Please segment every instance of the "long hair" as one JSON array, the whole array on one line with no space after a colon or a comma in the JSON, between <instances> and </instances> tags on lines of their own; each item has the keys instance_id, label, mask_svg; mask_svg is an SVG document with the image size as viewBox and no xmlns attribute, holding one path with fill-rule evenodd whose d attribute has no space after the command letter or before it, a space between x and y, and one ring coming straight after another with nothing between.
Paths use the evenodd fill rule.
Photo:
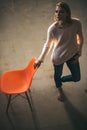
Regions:
<instances>
[{"instance_id":1,"label":"long hair","mask_svg":"<svg viewBox=\"0 0 87 130\"><path fill-rule=\"evenodd\" d=\"M71 21L71 12L70 8L68 4L64 2L58 2L56 5L56 7L59 7L65 10L67 14L66 21L66 22L70 23ZM54 21L58 21L58 19L54 13Z\"/></svg>"}]
</instances>

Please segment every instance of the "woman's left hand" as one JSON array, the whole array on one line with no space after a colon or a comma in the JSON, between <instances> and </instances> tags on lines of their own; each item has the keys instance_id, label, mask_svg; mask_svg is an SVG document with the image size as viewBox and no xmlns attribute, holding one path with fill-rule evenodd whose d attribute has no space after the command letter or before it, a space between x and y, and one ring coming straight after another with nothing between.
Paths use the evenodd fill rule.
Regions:
<instances>
[{"instance_id":1,"label":"woman's left hand","mask_svg":"<svg viewBox=\"0 0 87 130\"><path fill-rule=\"evenodd\" d=\"M74 64L78 62L80 55L79 54L75 56L73 62L72 60L72 64Z\"/></svg>"}]
</instances>

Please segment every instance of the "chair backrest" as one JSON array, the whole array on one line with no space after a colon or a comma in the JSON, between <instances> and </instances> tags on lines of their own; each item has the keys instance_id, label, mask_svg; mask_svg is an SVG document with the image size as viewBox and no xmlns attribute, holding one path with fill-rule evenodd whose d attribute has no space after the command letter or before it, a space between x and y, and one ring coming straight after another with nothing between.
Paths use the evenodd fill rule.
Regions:
<instances>
[{"instance_id":1,"label":"chair backrest","mask_svg":"<svg viewBox=\"0 0 87 130\"><path fill-rule=\"evenodd\" d=\"M1 89L1 75L0 77L0 91Z\"/></svg>"},{"instance_id":2,"label":"chair backrest","mask_svg":"<svg viewBox=\"0 0 87 130\"><path fill-rule=\"evenodd\" d=\"M29 63L25 70L26 72L29 76L30 77L32 78L37 69L37 68L38 67L34 68L34 64L37 59L36 58L32 58Z\"/></svg>"}]
</instances>

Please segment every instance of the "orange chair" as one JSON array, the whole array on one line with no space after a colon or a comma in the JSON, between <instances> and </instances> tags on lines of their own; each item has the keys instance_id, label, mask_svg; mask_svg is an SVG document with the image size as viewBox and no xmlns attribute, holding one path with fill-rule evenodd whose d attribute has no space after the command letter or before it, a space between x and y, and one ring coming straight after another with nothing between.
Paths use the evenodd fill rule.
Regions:
<instances>
[{"instance_id":1,"label":"orange chair","mask_svg":"<svg viewBox=\"0 0 87 130\"><path fill-rule=\"evenodd\" d=\"M20 94L25 93L27 99L31 109L32 111L32 107L27 91L30 90L30 85L31 85L34 74L36 72L37 68L33 68L35 67L33 66L35 61L36 61L36 58L32 58L28 65L28 67L27 65L24 69L14 70L7 71L2 74L0 78L0 91L8 95L9 95L8 102L7 106L6 111L8 114L8 109L10 104L12 95L16 94Z\"/></svg>"},{"instance_id":2,"label":"orange chair","mask_svg":"<svg viewBox=\"0 0 87 130\"><path fill-rule=\"evenodd\" d=\"M0 77L0 91L1 89L1 75Z\"/></svg>"}]
</instances>

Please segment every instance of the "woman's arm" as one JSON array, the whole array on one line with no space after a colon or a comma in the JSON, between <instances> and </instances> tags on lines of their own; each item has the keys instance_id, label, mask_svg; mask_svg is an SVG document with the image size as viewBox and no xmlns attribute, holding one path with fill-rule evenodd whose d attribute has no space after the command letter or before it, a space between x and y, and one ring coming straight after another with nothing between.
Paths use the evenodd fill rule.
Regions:
<instances>
[{"instance_id":1,"label":"woman's arm","mask_svg":"<svg viewBox=\"0 0 87 130\"><path fill-rule=\"evenodd\" d=\"M51 47L52 41L52 39L47 39L46 43L44 45L41 53L38 59L39 61L43 62Z\"/></svg>"},{"instance_id":2,"label":"woman's arm","mask_svg":"<svg viewBox=\"0 0 87 130\"><path fill-rule=\"evenodd\" d=\"M83 43L83 39L82 26L80 22L79 23L77 34L76 36L77 40L78 53L75 57L73 63L72 61L73 64L77 63L77 62L79 58L82 54L82 49Z\"/></svg>"},{"instance_id":3,"label":"woman's arm","mask_svg":"<svg viewBox=\"0 0 87 130\"><path fill-rule=\"evenodd\" d=\"M44 60L46 56L50 50L52 43L53 45L54 39L53 41L54 38L53 31L51 27L52 26L50 26L47 31L47 39L45 44L44 45L41 53L34 65L34 67L38 67L37 66L39 67Z\"/></svg>"},{"instance_id":4,"label":"woman's arm","mask_svg":"<svg viewBox=\"0 0 87 130\"><path fill-rule=\"evenodd\" d=\"M79 24L79 28L77 34L77 39L78 51L80 57L82 54L82 49L83 43L83 39L82 26L80 22Z\"/></svg>"},{"instance_id":5,"label":"woman's arm","mask_svg":"<svg viewBox=\"0 0 87 130\"><path fill-rule=\"evenodd\" d=\"M39 56L37 61L35 62L34 67L38 67L37 66L39 67L44 60L44 59L49 51L52 43L52 39L47 39L46 43L44 45L41 53L40 56Z\"/></svg>"}]
</instances>

